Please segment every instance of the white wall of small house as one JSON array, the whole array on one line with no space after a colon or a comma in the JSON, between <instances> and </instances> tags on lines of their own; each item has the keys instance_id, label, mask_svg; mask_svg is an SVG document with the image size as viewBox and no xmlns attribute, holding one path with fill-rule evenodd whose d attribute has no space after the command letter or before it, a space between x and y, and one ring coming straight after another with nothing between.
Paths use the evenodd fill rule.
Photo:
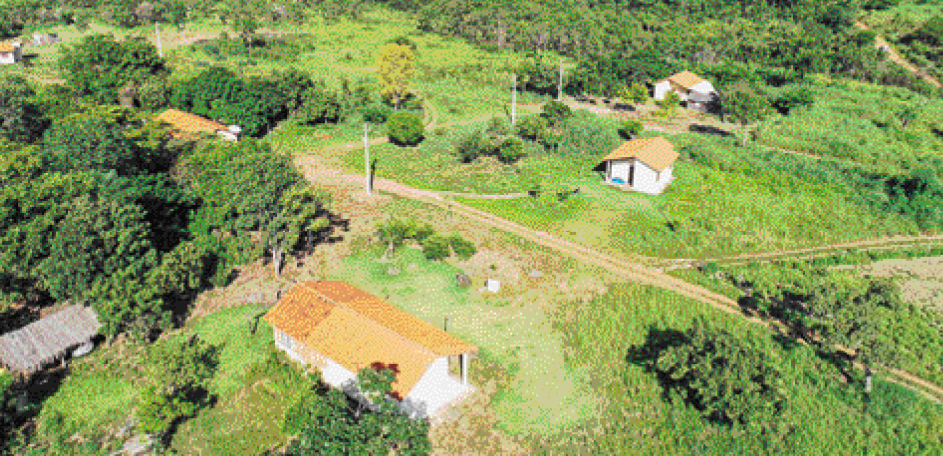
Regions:
<instances>
[{"instance_id":1,"label":"white wall of small house","mask_svg":"<svg viewBox=\"0 0 943 456\"><path fill-rule=\"evenodd\" d=\"M355 382L356 374L326 357L315 354L313 354L315 359L306 359L301 354L303 347L291 337L278 329L273 327L274 338L276 347L282 350L292 359L303 364L312 364L320 370L324 382L334 387L347 390Z\"/></svg>"},{"instance_id":2,"label":"white wall of small house","mask_svg":"<svg viewBox=\"0 0 943 456\"><path fill-rule=\"evenodd\" d=\"M449 391L443 391L442 385L455 381L449 374L448 368L449 364L448 357L440 357L432 363L404 400L403 405L407 412L413 413L423 416L429 416L435 414L443 401L450 398L440 396Z\"/></svg>"},{"instance_id":3,"label":"white wall of small house","mask_svg":"<svg viewBox=\"0 0 943 456\"><path fill-rule=\"evenodd\" d=\"M17 60L14 53L12 52L2 52L4 53L0 53L0 64L11 64L16 63Z\"/></svg>"},{"instance_id":4,"label":"white wall of small house","mask_svg":"<svg viewBox=\"0 0 943 456\"><path fill-rule=\"evenodd\" d=\"M644 193L653 194L657 194L661 193L670 181L672 176L669 168L662 172L658 172L641 161L636 161L634 176L634 180L632 186L633 189Z\"/></svg>"},{"instance_id":5,"label":"white wall of small house","mask_svg":"<svg viewBox=\"0 0 943 456\"><path fill-rule=\"evenodd\" d=\"M608 179L610 182L614 178L619 178L626 183L631 184L629 179L630 175L630 170L632 166L632 160L625 159L621 160L609 160L609 172Z\"/></svg>"},{"instance_id":6,"label":"white wall of small house","mask_svg":"<svg viewBox=\"0 0 943 456\"><path fill-rule=\"evenodd\" d=\"M654 85L654 89L653 98L656 100L661 100L664 98L668 91L672 89L670 82L667 80L663 80L658 82Z\"/></svg>"},{"instance_id":7,"label":"white wall of small house","mask_svg":"<svg viewBox=\"0 0 943 456\"><path fill-rule=\"evenodd\" d=\"M691 91L702 92L700 93L709 94L717 91L708 80L704 80L699 82L690 88Z\"/></svg>"}]
</instances>

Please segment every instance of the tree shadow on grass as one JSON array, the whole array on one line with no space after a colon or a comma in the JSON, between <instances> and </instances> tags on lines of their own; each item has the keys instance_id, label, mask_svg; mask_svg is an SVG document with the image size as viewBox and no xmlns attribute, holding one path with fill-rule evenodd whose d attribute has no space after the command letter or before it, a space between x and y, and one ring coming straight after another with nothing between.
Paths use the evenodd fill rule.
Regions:
<instances>
[{"instance_id":1,"label":"tree shadow on grass","mask_svg":"<svg viewBox=\"0 0 943 456\"><path fill-rule=\"evenodd\" d=\"M690 343L688 336L683 332L673 329L664 329L653 326L649 326L647 335L643 344L629 347L625 359L627 363L639 365L645 368L647 372L656 374L657 379L662 388L662 399L670 402L670 392L678 386L678 382L668 376L656 371L654 366L659 356L663 351L673 347L682 346Z\"/></svg>"}]
</instances>

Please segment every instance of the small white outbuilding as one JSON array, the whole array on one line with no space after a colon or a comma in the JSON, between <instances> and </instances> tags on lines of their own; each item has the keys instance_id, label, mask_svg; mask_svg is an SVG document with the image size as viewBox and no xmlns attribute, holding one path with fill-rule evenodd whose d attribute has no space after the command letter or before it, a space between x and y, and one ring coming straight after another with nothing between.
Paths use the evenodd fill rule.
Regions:
<instances>
[{"instance_id":1,"label":"small white outbuilding","mask_svg":"<svg viewBox=\"0 0 943 456\"><path fill-rule=\"evenodd\" d=\"M15 64L22 61L22 48L20 42L0 42L0 64Z\"/></svg>"},{"instance_id":2,"label":"small white outbuilding","mask_svg":"<svg viewBox=\"0 0 943 456\"><path fill-rule=\"evenodd\" d=\"M627 141L614 151L602 159L601 163L597 166L597 170L605 170L605 182L610 185L651 194L660 194L673 179L673 165L680 154L675 150L673 145L663 137L653 137Z\"/></svg>"},{"instance_id":3,"label":"small white outbuilding","mask_svg":"<svg viewBox=\"0 0 943 456\"><path fill-rule=\"evenodd\" d=\"M679 97L681 101L687 103L688 107L703 110L709 109L709 104L717 99L718 95L716 90L710 82L689 71L684 71L655 82L653 97L656 100L662 100L671 91L675 92Z\"/></svg>"},{"instance_id":4,"label":"small white outbuilding","mask_svg":"<svg viewBox=\"0 0 943 456\"><path fill-rule=\"evenodd\" d=\"M264 318L272 325L276 346L293 360L319 368L324 382L343 391L354 399L364 400L356 385L356 374L364 368L389 369L395 373L391 398L405 413L414 418L434 418L443 407L460 401L474 391L468 380L469 357L478 349L416 317L347 283L339 281L311 281L300 283L287 292ZM449 366L451 357L457 357L460 365L461 379L450 376Z\"/></svg>"}]
</instances>

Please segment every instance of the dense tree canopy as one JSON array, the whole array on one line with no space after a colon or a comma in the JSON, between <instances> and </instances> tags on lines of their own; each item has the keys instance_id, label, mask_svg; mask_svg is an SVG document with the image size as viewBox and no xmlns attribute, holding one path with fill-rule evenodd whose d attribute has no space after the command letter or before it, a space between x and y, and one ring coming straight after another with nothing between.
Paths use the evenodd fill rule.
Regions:
<instances>
[{"instance_id":1,"label":"dense tree canopy","mask_svg":"<svg viewBox=\"0 0 943 456\"><path fill-rule=\"evenodd\" d=\"M36 94L24 78L16 76L0 77L0 136L16 141L30 142L40 137L47 123L45 118L33 99Z\"/></svg>"},{"instance_id":2,"label":"dense tree canopy","mask_svg":"<svg viewBox=\"0 0 943 456\"><path fill-rule=\"evenodd\" d=\"M63 75L70 87L80 95L89 95L101 102L115 102L118 98L118 90L130 84L138 87L149 79L166 75L165 61L158 56L156 48L147 41L134 39L118 41L111 35L94 34L86 36L76 44L64 50L60 64Z\"/></svg>"}]
</instances>

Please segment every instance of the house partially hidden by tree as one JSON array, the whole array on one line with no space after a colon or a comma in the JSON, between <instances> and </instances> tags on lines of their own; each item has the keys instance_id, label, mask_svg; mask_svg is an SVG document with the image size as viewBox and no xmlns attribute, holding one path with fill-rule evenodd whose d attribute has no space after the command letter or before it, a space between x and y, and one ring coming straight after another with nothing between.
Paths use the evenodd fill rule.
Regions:
<instances>
[{"instance_id":1,"label":"house partially hidden by tree","mask_svg":"<svg viewBox=\"0 0 943 456\"><path fill-rule=\"evenodd\" d=\"M174 109L168 109L156 116L155 120L169 124L173 130L171 135L177 138L196 139L205 134L213 135L217 135L224 139L234 141L238 139L241 128L235 125L227 126L209 119Z\"/></svg>"},{"instance_id":2,"label":"house partially hidden by tree","mask_svg":"<svg viewBox=\"0 0 943 456\"><path fill-rule=\"evenodd\" d=\"M75 305L68 307L17 330L4 334L0 339L0 363L12 372L19 374L28 374L40 369L45 365L64 356L71 350L73 355L86 354L93 346L92 339L100 329L101 325L94 310L88 307Z\"/></svg>"},{"instance_id":3,"label":"house partially hidden by tree","mask_svg":"<svg viewBox=\"0 0 943 456\"><path fill-rule=\"evenodd\" d=\"M11 41L6 42L0 42L0 64L15 64L22 61L22 48L20 42Z\"/></svg>"},{"instance_id":4,"label":"house partially hidden by tree","mask_svg":"<svg viewBox=\"0 0 943 456\"><path fill-rule=\"evenodd\" d=\"M596 166L595 171L605 171L605 182L610 185L651 194L660 194L673 179L673 165L680 154L675 150L673 145L663 137L654 137L630 140L624 143L606 157Z\"/></svg>"},{"instance_id":5,"label":"house partially hidden by tree","mask_svg":"<svg viewBox=\"0 0 943 456\"><path fill-rule=\"evenodd\" d=\"M444 406L459 402L475 389L468 382L469 355L477 352L477 348L390 304L351 285L340 281L313 281L298 284L286 293L263 318L272 325L276 346L296 361L317 367L326 383L340 389L357 400L363 399L355 384L356 374L364 368L388 369L396 373L391 390L392 399L408 415L415 418L433 418ZM450 359L458 357L461 379L450 376Z\"/></svg>"},{"instance_id":6,"label":"house partially hidden by tree","mask_svg":"<svg viewBox=\"0 0 943 456\"><path fill-rule=\"evenodd\" d=\"M662 100L668 92L672 91L676 93L682 102L685 102L687 107L704 111L714 111L719 99L719 95L716 90L710 82L689 71L684 71L655 82L653 97L656 100Z\"/></svg>"}]
</instances>

